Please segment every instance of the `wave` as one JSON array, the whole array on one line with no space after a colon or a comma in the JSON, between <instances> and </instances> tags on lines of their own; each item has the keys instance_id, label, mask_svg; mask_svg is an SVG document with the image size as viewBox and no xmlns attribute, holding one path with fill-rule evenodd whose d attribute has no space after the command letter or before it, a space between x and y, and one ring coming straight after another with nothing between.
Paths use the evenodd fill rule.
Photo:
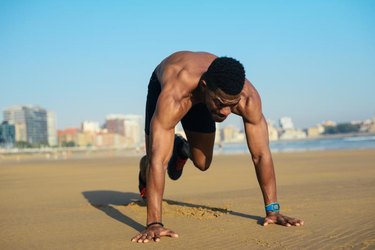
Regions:
<instances>
[{"instance_id":1,"label":"wave","mask_svg":"<svg viewBox=\"0 0 375 250\"><path fill-rule=\"evenodd\" d=\"M375 136L360 136L356 137L353 137L343 138L344 141L375 141Z\"/></svg>"}]
</instances>

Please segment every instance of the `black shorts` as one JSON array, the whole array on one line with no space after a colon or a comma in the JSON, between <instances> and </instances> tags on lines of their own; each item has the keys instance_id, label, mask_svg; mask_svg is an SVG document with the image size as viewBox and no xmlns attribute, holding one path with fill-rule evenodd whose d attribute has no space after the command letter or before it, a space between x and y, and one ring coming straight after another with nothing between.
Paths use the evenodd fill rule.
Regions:
<instances>
[{"instance_id":1,"label":"black shorts","mask_svg":"<svg viewBox=\"0 0 375 250\"><path fill-rule=\"evenodd\" d=\"M216 131L215 123L212 117L205 104L199 103L194 105L182 119L181 122L184 130L195 132L206 133L212 133ZM161 91L161 86L155 72L152 73L148 87L148 91L146 104L145 125L145 131L146 135L150 135L150 126L151 120L156 108L157 101Z\"/></svg>"}]
</instances>

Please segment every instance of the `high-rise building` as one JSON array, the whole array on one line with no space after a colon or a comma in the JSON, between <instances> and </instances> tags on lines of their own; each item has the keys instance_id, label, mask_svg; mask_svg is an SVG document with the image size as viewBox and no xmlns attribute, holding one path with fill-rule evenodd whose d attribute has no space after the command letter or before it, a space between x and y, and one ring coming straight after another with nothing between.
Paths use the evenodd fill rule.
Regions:
<instances>
[{"instance_id":1,"label":"high-rise building","mask_svg":"<svg viewBox=\"0 0 375 250\"><path fill-rule=\"evenodd\" d=\"M124 118L124 123L125 137L128 145L135 146L140 146L143 142L143 138L144 138L143 134L142 123L142 116L138 115L134 115L130 114L131 115L126 115Z\"/></svg>"},{"instance_id":2,"label":"high-rise building","mask_svg":"<svg viewBox=\"0 0 375 250\"><path fill-rule=\"evenodd\" d=\"M132 146L139 147L143 142L143 135L142 116L138 115L128 114L130 115L115 114L111 114L106 117L106 124L105 126L108 132L109 133L124 136L125 140L125 144L128 146Z\"/></svg>"},{"instance_id":3,"label":"high-rise building","mask_svg":"<svg viewBox=\"0 0 375 250\"><path fill-rule=\"evenodd\" d=\"M227 143L234 143L243 142L245 139L245 135L240 130L240 128L234 125L229 125L222 129L222 137L224 142Z\"/></svg>"},{"instance_id":4,"label":"high-rise building","mask_svg":"<svg viewBox=\"0 0 375 250\"><path fill-rule=\"evenodd\" d=\"M53 112L48 112L47 115L48 136L48 144L51 146L56 146L57 144L57 139L56 122L56 114Z\"/></svg>"},{"instance_id":5,"label":"high-rise building","mask_svg":"<svg viewBox=\"0 0 375 250\"><path fill-rule=\"evenodd\" d=\"M15 126L10 124L6 121L5 121L1 124L0 125L0 147L13 147L15 143Z\"/></svg>"},{"instance_id":6,"label":"high-rise building","mask_svg":"<svg viewBox=\"0 0 375 250\"><path fill-rule=\"evenodd\" d=\"M279 121L280 125L280 127L284 130L290 129L294 129L294 125L291 118L289 117L281 117Z\"/></svg>"},{"instance_id":7,"label":"high-rise building","mask_svg":"<svg viewBox=\"0 0 375 250\"><path fill-rule=\"evenodd\" d=\"M273 121L269 120L267 120L268 133L269 141L274 141L278 140L279 136L278 134L278 130L275 127L273 123Z\"/></svg>"},{"instance_id":8,"label":"high-rise building","mask_svg":"<svg viewBox=\"0 0 375 250\"><path fill-rule=\"evenodd\" d=\"M215 123L216 128L215 137L215 141L214 143L218 145L221 145L222 143L221 132L220 125L221 127L220 123Z\"/></svg>"},{"instance_id":9,"label":"high-rise building","mask_svg":"<svg viewBox=\"0 0 375 250\"><path fill-rule=\"evenodd\" d=\"M15 140L18 141L22 141L26 142L27 141L26 120L25 112L22 106L14 106L4 110L3 115L4 121L5 121L15 126Z\"/></svg>"},{"instance_id":10,"label":"high-rise building","mask_svg":"<svg viewBox=\"0 0 375 250\"><path fill-rule=\"evenodd\" d=\"M375 116L373 119L372 117L372 122L369 128L368 132L373 133L375 133Z\"/></svg>"},{"instance_id":11,"label":"high-rise building","mask_svg":"<svg viewBox=\"0 0 375 250\"><path fill-rule=\"evenodd\" d=\"M28 142L32 144L48 144L48 134L47 115L47 111L44 109L37 107L26 107L25 110L26 125L27 135Z\"/></svg>"},{"instance_id":12,"label":"high-rise building","mask_svg":"<svg viewBox=\"0 0 375 250\"><path fill-rule=\"evenodd\" d=\"M107 129L109 133L119 134L123 136L125 136L125 115L119 114L111 114L106 117L106 129Z\"/></svg>"},{"instance_id":13,"label":"high-rise building","mask_svg":"<svg viewBox=\"0 0 375 250\"><path fill-rule=\"evenodd\" d=\"M26 141L31 144L37 145L44 144L48 144L48 134L47 115L47 111L42 108L34 106L15 106L4 110L4 121L6 121L10 124L15 125L16 137L16 141Z\"/></svg>"},{"instance_id":14,"label":"high-rise building","mask_svg":"<svg viewBox=\"0 0 375 250\"><path fill-rule=\"evenodd\" d=\"M81 123L81 131L84 132L92 132L96 133L100 131L100 127L99 122L91 121L85 121Z\"/></svg>"}]
</instances>

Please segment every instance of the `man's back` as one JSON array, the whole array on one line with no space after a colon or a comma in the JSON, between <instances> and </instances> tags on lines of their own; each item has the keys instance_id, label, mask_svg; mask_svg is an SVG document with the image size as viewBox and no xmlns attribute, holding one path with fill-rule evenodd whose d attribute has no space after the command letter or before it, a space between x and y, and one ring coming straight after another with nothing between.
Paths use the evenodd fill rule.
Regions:
<instances>
[{"instance_id":1,"label":"man's back","mask_svg":"<svg viewBox=\"0 0 375 250\"><path fill-rule=\"evenodd\" d=\"M189 89L193 89L197 87L199 81L203 73L207 71L208 67L217 56L210 53L203 52L180 51L173 54L166 58L157 66L156 71L157 76L161 84L162 89L166 84L174 84L177 82L182 82L185 84L189 85Z\"/></svg>"}]
</instances>

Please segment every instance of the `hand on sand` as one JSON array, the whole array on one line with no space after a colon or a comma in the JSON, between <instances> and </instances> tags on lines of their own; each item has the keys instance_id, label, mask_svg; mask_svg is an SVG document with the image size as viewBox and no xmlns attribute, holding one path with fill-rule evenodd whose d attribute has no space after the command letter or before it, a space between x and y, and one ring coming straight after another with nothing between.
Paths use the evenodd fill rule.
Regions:
<instances>
[{"instance_id":1,"label":"hand on sand","mask_svg":"<svg viewBox=\"0 0 375 250\"><path fill-rule=\"evenodd\" d=\"M263 226L267 226L269 224L277 224L289 227L290 226L300 226L304 225L304 221L302 220L290 217L277 213L271 213L267 215L264 221Z\"/></svg>"},{"instance_id":2,"label":"hand on sand","mask_svg":"<svg viewBox=\"0 0 375 250\"><path fill-rule=\"evenodd\" d=\"M133 242L142 243L147 243L152 240L156 241L154 242L159 242L161 237L164 236L175 238L177 238L178 234L171 230L160 226L161 225L154 225L149 227L145 230L134 237L133 237L131 241Z\"/></svg>"}]
</instances>

